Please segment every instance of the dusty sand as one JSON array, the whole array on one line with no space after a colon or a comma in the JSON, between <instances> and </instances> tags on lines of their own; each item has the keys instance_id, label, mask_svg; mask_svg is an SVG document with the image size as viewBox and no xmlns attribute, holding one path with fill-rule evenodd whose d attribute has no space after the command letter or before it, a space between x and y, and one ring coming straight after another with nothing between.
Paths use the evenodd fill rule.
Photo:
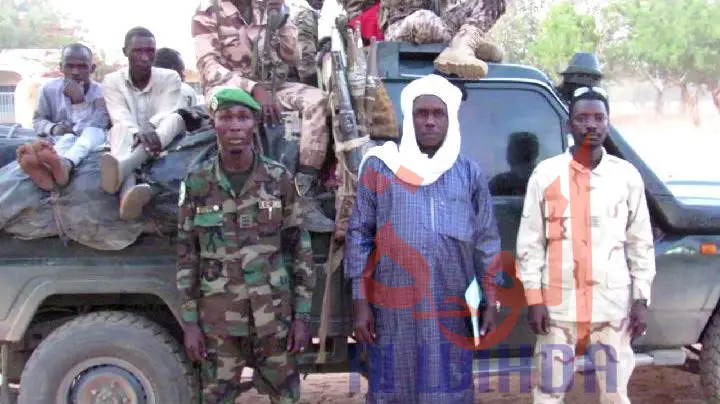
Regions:
<instances>
[{"instance_id":1,"label":"dusty sand","mask_svg":"<svg viewBox=\"0 0 720 404\"><path fill-rule=\"evenodd\" d=\"M634 403L643 404L647 403L658 404L698 404L705 403L699 385L699 376L693 372L694 361L683 367L653 368L639 368L634 372L630 386L630 398ZM364 396L367 390L367 384L362 379L360 393L350 394L351 378L350 374L334 374L332 375L309 375L302 383L302 403L364 404ZM498 378L493 378L490 382L491 391L483 393L476 389L477 403L532 404L530 392L521 392L518 377L512 377L510 381L509 391L499 392ZM589 404L598 402L594 393L585 393L583 377L577 373L573 389L567 396L566 404ZM270 403L267 399L258 395L254 390L247 393L236 402L245 404ZM361 377L353 375L353 385L357 385Z\"/></svg>"}]
</instances>

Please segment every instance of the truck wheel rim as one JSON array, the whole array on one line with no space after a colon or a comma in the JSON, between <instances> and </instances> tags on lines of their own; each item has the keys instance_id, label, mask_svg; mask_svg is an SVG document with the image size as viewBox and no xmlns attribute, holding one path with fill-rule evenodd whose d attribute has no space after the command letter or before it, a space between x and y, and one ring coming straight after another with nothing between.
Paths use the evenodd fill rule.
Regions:
<instances>
[{"instance_id":1,"label":"truck wheel rim","mask_svg":"<svg viewBox=\"0 0 720 404\"><path fill-rule=\"evenodd\" d=\"M157 404L154 393L149 380L139 369L128 362L117 358L105 357L107 358L93 358L81 362L68 371L60 384L57 394L57 403L88 404L118 403L123 404Z\"/></svg>"}]
</instances>

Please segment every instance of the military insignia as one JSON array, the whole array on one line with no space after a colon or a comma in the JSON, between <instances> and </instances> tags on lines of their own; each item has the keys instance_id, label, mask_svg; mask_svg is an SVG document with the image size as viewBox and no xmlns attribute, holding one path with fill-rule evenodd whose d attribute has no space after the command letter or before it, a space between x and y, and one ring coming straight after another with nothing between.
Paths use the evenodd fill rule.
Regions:
<instances>
[{"instance_id":1,"label":"military insignia","mask_svg":"<svg viewBox=\"0 0 720 404\"><path fill-rule=\"evenodd\" d=\"M184 204L185 200L186 186L184 181L181 181L180 185L179 194L179 199L178 206L182 206Z\"/></svg>"},{"instance_id":2,"label":"military insignia","mask_svg":"<svg viewBox=\"0 0 720 404\"><path fill-rule=\"evenodd\" d=\"M268 211L268 218L272 218L272 213L274 209L281 209L282 207L282 203L280 200L274 199L276 200L264 200L259 202L259 208L262 209L267 209Z\"/></svg>"},{"instance_id":3,"label":"military insignia","mask_svg":"<svg viewBox=\"0 0 720 404\"><path fill-rule=\"evenodd\" d=\"M210 213L217 212L221 209L220 208L217 204L213 206L205 206L197 207L196 210L196 214L200 215Z\"/></svg>"},{"instance_id":4,"label":"military insignia","mask_svg":"<svg viewBox=\"0 0 720 404\"><path fill-rule=\"evenodd\" d=\"M211 100L211 104L210 107L213 111L217 109L218 105L218 100L216 96L213 96Z\"/></svg>"},{"instance_id":5,"label":"military insignia","mask_svg":"<svg viewBox=\"0 0 720 404\"><path fill-rule=\"evenodd\" d=\"M238 223L239 227L244 228L248 228L252 226L252 216L248 215L240 215L238 219Z\"/></svg>"}]
</instances>

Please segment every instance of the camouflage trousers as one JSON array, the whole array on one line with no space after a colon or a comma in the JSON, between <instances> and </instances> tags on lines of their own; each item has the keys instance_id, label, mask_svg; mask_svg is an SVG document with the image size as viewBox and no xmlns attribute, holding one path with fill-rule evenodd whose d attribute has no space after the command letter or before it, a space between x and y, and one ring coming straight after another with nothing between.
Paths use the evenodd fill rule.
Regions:
<instances>
[{"instance_id":1,"label":"camouflage trousers","mask_svg":"<svg viewBox=\"0 0 720 404\"><path fill-rule=\"evenodd\" d=\"M327 94L318 88L295 82L286 82L277 86L276 95L279 103L284 111L299 111L301 118L299 157L299 165L309 167L320 170L325 162L330 135L327 126L327 119L329 115ZM268 87L267 83L263 83L263 87Z\"/></svg>"},{"instance_id":2,"label":"camouflage trousers","mask_svg":"<svg viewBox=\"0 0 720 404\"><path fill-rule=\"evenodd\" d=\"M631 345L631 338L627 328L628 324L627 320L600 323L592 323L584 326L589 332L588 345L584 352L592 361L596 372L587 376L583 392L594 395L594 387L599 390L600 402L604 404L630 404L627 392L627 387L635 365L634 354ZM574 370L574 360L578 338L578 323L551 321L548 335L537 335L534 358L538 376L538 384L533 391L533 404L556 404L563 403L564 394L572 385Z\"/></svg>"},{"instance_id":3,"label":"camouflage trousers","mask_svg":"<svg viewBox=\"0 0 720 404\"><path fill-rule=\"evenodd\" d=\"M318 23L319 15L315 11L307 9L300 9L295 16L292 22L298 27L298 41L301 56L300 61L296 67L299 79L304 82L317 73L315 58L317 54L318 30Z\"/></svg>"},{"instance_id":4,"label":"camouflage trousers","mask_svg":"<svg viewBox=\"0 0 720 404\"><path fill-rule=\"evenodd\" d=\"M203 387L202 394L202 402L206 404L233 404L242 392L241 383L241 377L244 367L253 367L253 384L259 393L268 395L272 404L285 404L298 403L300 399L300 381L293 356L286 351L287 333L282 337L274 334L266 337L222 337L206 336L205 342L208 359L201 365Z\"/></svg>"},{"instance_id":5,"label":"camouflage trousers","mask_svg":"<svg viewBox=\"0 0 720 404\"><path fill-rule=\"evenodd\" d=\"M493 27L497 20L490 16L484 6L484 0L456 0L448 5L439 15L430 10L418 9L410 13L406 16L393 22L384 30L385 41L409 42L417 44L448 43L464 24L476 26L485 34ZM390 8L408 9L403 5L398 5L399 0L382 0L381 7L387 9L380 11L390 16L393 12Z\"/></svg>"}]
</instances>

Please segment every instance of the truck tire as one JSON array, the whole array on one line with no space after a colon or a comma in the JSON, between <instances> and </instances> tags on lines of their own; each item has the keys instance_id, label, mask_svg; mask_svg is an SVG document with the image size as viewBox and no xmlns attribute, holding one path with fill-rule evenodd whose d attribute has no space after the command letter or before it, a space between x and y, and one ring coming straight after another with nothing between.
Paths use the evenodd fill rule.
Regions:
<instances>
[{"instance_id":1,"label":"truck tire","mask_svg":"<svg viewBox=\"0 0 720 404\"><path fill-rule=\"evenodd\" d=\"M702 349L700 355L700 373L701 385L706 399L709 404L720 404L720 312L715 312L711 318L710 323L705 331L702 341Z\"/></svg>"},{"instance_id":2,"label":"truck tire","mask_svg":"<svg viewBox=\"0 0 720 404\"><path fill-rule=\"evenodd\" d=\"M115 402L133 404L163 404L167 403L188 404L195 402L196 379L179 344L161 327L147 319L132 313L107 311L88 314L70 321L51 333L34 352L23 370L18 404L84 404L94 402Z\"/></svg>"}]
</instances>

